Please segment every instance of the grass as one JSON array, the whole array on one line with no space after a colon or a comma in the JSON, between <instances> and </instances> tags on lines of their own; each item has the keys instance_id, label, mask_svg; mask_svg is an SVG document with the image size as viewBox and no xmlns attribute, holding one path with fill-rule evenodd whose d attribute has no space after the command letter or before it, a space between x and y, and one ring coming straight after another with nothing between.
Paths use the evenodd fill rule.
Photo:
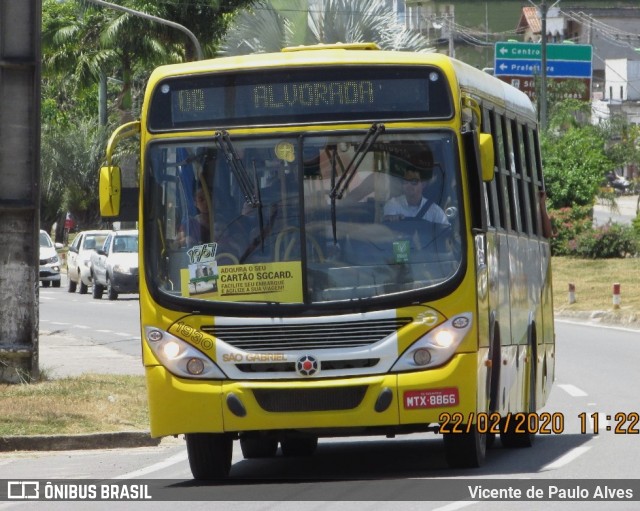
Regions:
<instances>
[{"instance_id":1,"label":"grass","mask_svg":"<svg viewBox=\"0 0 640 511\"><path fill-rule=\"evenodd\" d=\"M52 380L44 380L36 383L12 385L0 384L0 436L27 435L76 434L97 432L144 431L149 429L145 382L141 376L87 374L77 377Z\"/></svg>"},{"instance_id":2,"label":"grass","mask_svg":"<svg viewBox=\"0 0 640 511\"><path fill-rule=\"evenodd\" d=\"M586 311L601 311L607 321L630 324L634 323L640 325L640 258L586 260L564 257L554 257L552 263L554 294L554 307L557 314L568 314ZM620 293L621 301L619 309L614 309L613 302L613 285L616 283L620 284ZM575 303L569 304L569 283L575 284Z\"/></svg>"},{"instance_id":3,"label":"grass","mask_svg":"<svg viewBox=\"0 0 640 511\"><path fill-rule=\"evenodd\" d=\"M0 436L25 435L78 434L82 433L148 430L148 411L144 378L140 376L110 375L84 375L79 377L47 380L45 367L43 381L30 384L0 385ZM604 321L640 325L640 259L586 260L559 257L553 259L554 305L557 313L564 314L578 313L582 311L604 311ZM621 283L621 308L614 311L612 299L612 288L614 283ZM568 283L576 284L576 303L568 304Z\"/></svg>"}]
</instances>

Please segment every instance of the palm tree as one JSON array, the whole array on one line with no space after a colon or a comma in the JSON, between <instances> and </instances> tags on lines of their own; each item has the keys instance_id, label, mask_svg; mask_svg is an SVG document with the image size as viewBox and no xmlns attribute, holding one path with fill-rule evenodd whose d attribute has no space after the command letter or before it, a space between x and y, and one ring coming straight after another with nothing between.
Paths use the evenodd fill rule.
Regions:
<instances>
[{"instance_id":1,"label":"palm tree","mask_svg":"<svg viewBox=\"0 0 640 511\"><path fill-rule=\"evenodd\" d=\"M151 70L158 65L194 59L194 49L183 33L165 25L127 13L96 5L87 0L71 0L61 3L56 0L45 0L43 7L43 47L45 51L45 71L62 76L66 75L75 88L82 88L99 81L104 87L107 72L119 79L122 85L117 101L121 121L125 121L132 116L132 92L135 76L139 76L141 88ZM251 4L253 0L198 0L187 2L179 0L160 2L145 0L111 0L129 8L181 24L193 31L204 46L207 55L214 56L221 36L226 30L236 10Z\"/></svg>"},{"instance_id":2,"label":"palm tree","mask_svg":"<svg viewBox=\"0 0 640 511\"><path fill-rule=\"evenodd\" d=\"M292 45L345 42L374 42L384 49L393 50L434 51L428 40L419 33L410 31L397 21L395 13L384 0L324 0L315 8L310 8L307 0L258 0L251 9L241 12L238 16L223 44L223 53L231 55L279 51L284 47Z\"/></svg>"}]
</instances>

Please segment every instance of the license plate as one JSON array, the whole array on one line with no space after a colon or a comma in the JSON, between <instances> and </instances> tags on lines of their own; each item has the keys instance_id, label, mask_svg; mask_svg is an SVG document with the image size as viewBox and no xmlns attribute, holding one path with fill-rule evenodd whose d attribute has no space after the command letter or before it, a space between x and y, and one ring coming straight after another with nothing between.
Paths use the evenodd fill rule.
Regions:
<instances>
[{"instance_id":1,"label":"license plate","mask_svg":"<svg viewBox=\"0 0 640 511\"><path fill-rule=\"evenodd\" d=\"M436 408L453 407L459 405L459 392L457 387L408 391L403 394L404 405L405 409L423 409Z\"/></svg>"}]
</instances>

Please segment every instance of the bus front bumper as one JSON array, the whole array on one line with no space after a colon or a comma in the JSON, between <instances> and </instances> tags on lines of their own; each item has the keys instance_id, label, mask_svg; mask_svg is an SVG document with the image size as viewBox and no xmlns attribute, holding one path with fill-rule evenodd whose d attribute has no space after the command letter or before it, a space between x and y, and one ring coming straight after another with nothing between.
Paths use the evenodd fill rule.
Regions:
<instances>
[{"instance_id":1,"label":"bus front bumper","mask_svg":"<svg viewBox=\"0 0 640 511\"><path fill-rule=\"evenodd\" d=\"M206 381L177 378L161 366L146 367L150 415L151 435L155 437L200 432L213 432L275 431L280 430L351 431L355 428L405 428L410 425L425 425L443 422L443 414L463 413L465 418L472 416L477 404L476 393L477 354L457 354L448 364L439 368L413 372L338 379L319 379L264 381Z\"/></svg>"}]
</instances>

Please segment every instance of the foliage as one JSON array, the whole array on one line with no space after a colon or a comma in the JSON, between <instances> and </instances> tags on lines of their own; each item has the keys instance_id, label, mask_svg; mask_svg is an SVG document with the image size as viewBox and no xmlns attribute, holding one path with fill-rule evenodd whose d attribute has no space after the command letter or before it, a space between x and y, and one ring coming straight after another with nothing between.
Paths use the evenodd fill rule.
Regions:
<instances>
[{"instance_id":1,"label":"foliage","mask_svg":"<svg viewBox=\"0 0 640 511\"><path fill-rule=\"evenodd\" d=\"M604 152L604 141L598 130L591 126L584 126L570 129L561 134L547 133L542 137L541 144L547 194L550 201L551 208L558 209L575 205L582 206L592 206L606 173L614 165Z\"/></svg>"},{"instance_id":2,"label":"foliage","mask_svg":"<svg viewBox=\"0 0 640 511\"><path fill-rule=\"evenodd\" d=\"M611 223L593 228L592 208L585 206L577 206L550 211L554 235L551 241L553 256L569 256L585 258L618 258L636 254L639 248L639 237L632 227Z\"/></svg>"},{"instance_id":3,"label":"foliage","mask_svg":"<svg viewBox=\"0 0 640 511\"><path fill-rule=\"evenodd\" d=\"M579 235L575 241L575 253L578 257L595 259L600 258L623 258L637 253L638 247L638 241L636 235L631 227L615 223L608 223L608 224L584 231Z\"/></svg>"},{"instance_id":4,"label":"foliage","mask_svg":"<svg viewBox=\"0 0 640 511\"><path fill-rule=\"evenodd\" d=\"M604 139L608 141L605 146L606 154L613 163L614 168L621 169L628 165L637 166L640 161L640 128L638 125L629 123L626 117L618 115L613 117L607 121L600 124L598 127Z\"/></svg>"},{"instance_id":5,"label":"foliage","mask_svg":"<svg viewBox=\"0 0 640 511\"><path fill-rule=\"evenodd\" d=\"M574 204L583 205L591 205L597 196L611 203L613 197L603 186L607 172L629 166L638 167L640 160L640 128L629 123L625 117L615 116L596 125L591 125L591 103L572 99L553 102L547 131L541 138L543 162L548 196L552 208L569 207Z\"/></svg>"},{"instance_id":6,"label":"foliage","mask_svg":"<svg viewBox=\"0 0 640 511\"><path fill-rule=\"evenodd\" d=\"M550 118L548 124L548 129L559 134L564 133L573 128L579 128L588 124L591 114L591 105L589 102L573 99L566 99L559 101L551 101L549 105L549 110L554 113ZM562 87L562 83L555 87Z\"/></svg>"},{"instance_id":7,"label":"foliage","mask_svg":"<svg viewBox=\"0 0 640 511\"><path fill-rule=\"evenodd\" d=\"M113 126L139 116L142 98L148 77L157 65L193 60L193 47L184 33L173 28L120 11L97 6L86 0L42 0L42 120L41 223L47 228L67 211L71 211L83 226L89 226L98 220L97 186L98 170L104 154L104 147L111 131L98 127L98 91L106 92L108 117L107 123ZM194 32L202 45L205 55L213 57L236 10L251 5L253 0L193 0L186 2L179 0L110 0L115 3L179 23ZM138 152L128 147L128 154Z\"/></svg>"},{"instance_id":8,"label":"foliage","mask_svg":"<svg viewBox=\"0 0 640 511\"><path fill-rule=\"evenodd\" d=\"M414 31L410 31L398 23L393 9L384 0L324 0L314 9L310 9L308 0L259 0L251 9L241 12L229 32L223 45L224 53L234 55L253 53L276 52L285 47L303 44L310 45L322 43L353 42L374 42L384 49L394 50L433 51L428 39Z\"/></svg>"},{"instance_id":9,"label":"foliage","mask_svg":"<svg viewBox=\"0 0 640 511\"><path fill-rule=\"evenodd\" d=\"M575 241L578 236L592 228L592 208L588 206L575 206L556 209L549 209L549 215L551 219L554 236L551 240L552 253L557 256L570 255L575 254Z\"/></svg>"},{"instance_id":10,"label":"foliage","mask_svg":"<svg viewBox=\"0 0 640 511\"><path fill-rule=\"evenodd\" d=\"M636 216L632 221L632 226L636 235L636 236L640 241L640 212L639 210Z\"/></svg>"},{"instance_id":11,"label":"foliage","mask_svg":"<svg viewBox=\"0 0 640 511\"><path fill-rule=\"evenodd\" d=\"M622 257L637 252L637 241L632 229L613 224L593 229L590 211L596 197L611 205L615 205L615 193L604 185L607 172L630 165L637 166L640 159L640 130L621 117L614 117L597 125L590 124L591 104L586 102L571 99L554 103L548 131L541 136L541 144L546 188L555 235L551 245L555 255L568 255L597 258L604 257Z\"/></svg>"},{"instance_id":12,"label":"foliage","mask_svg":"<svg viewBox=\"0 0 640 511\"><path fill-rule=\"evenodd\" d=\"M98 128L96 120L81 120L74 124L70 123L58 125L45 123L42 128L41 155L41 224L48 230L54 222L61 220L67 211L71 212L78 222L80 228L88 228L96 226L99 222L97 189L98 181L98 169L103 158L108 133L105 128Z\"/></svg>"}]
</instances>

